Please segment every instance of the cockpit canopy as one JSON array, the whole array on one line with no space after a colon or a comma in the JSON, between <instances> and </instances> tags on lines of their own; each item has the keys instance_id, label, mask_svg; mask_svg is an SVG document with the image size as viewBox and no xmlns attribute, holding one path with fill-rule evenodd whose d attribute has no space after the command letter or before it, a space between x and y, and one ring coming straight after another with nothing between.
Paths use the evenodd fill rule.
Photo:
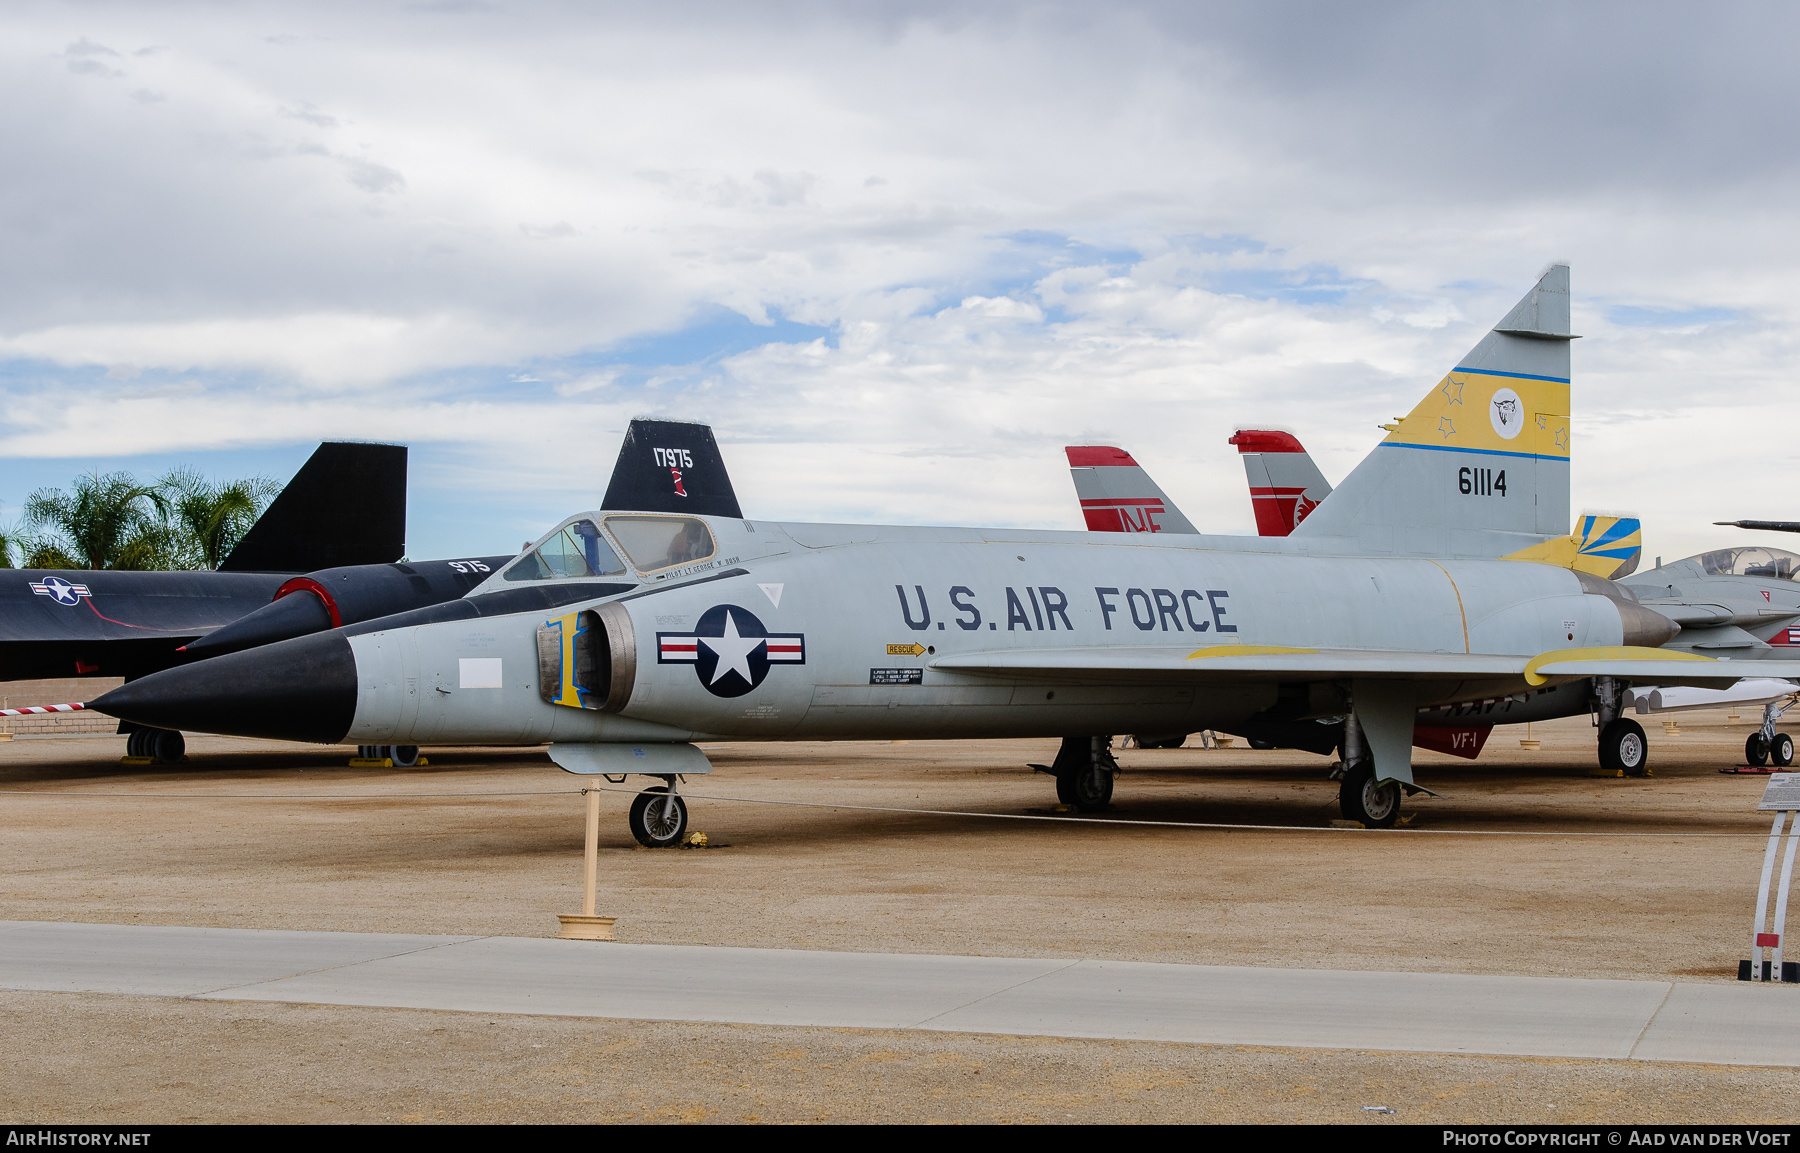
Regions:
<instances>
[{"instance_id":1,"label":"cockpit canopy","mask_svg":"<svg viewBox=\"0 0 1800 1153\"><path fill-rule=\"evenodd\" d=\"M607 538L607 533L639 573L649 573L710 558L717 550L715 538L704 522L696 518L662 515L627 514L602 517L605 534L589 519L579 519L567 524L515 562L503 573L506 581L554 580L623 575L626 567Z\"/></svg>"},{"instance_id":2,"label":"cockpit canopy","mask_svg":"<svg viewBox=\"0 0 1800 1153\"><path fill-rule=\"evenodd\" d=\"M1745 546L1711 551L1692 558L1708 575L1730 575L1793 580L1800 580L1800 555L1782 550L1758 546Z\"/></svg>"},{"instance_id":3,"label":"cockpit canopy","mask_svg":"<svg viewBox=\"0 0 1800 1153\"><path fill-rule=\"evenodd\" d=\"M564 526L506 570L503 578L508 581L544 580L619 575L626 571L623 564L592 522L583 518Z\"/></svg>"},{"instance_id":4,"label":"cockpit canopy","mask_svg":"<svg viewBox=\"0 0 1800 1153\"><path fill-rule=\"evenodd\" d=\"M645 573L708 559L716 552L716 545L712 534L704 522L695 518L660 515L612 515L604 518L604 525L638 570Z\"/></svg>"}]
</instances>

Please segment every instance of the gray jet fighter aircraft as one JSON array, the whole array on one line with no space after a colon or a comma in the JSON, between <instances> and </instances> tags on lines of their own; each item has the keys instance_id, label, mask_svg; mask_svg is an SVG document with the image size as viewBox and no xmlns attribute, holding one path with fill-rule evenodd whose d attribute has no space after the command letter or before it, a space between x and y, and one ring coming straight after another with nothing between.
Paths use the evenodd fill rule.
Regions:
<instances>
[{"instance_id":1,"label":"gray jet fighter aircraft","mask_svg":"<svg viewBox=\"0 0 1800 1153\"><path fill-rule=\"evenodd\" d=\"M1368 825L1391 826L1414 783L1410 752L1416 712L1595 677L1607 733L1620 732L1620 704L1629 683L1727 685L1740 678L1735 664L1657 648L1680 628L1613 582L1568 566L1592 540L1567 533L1569 428L1568 267L1555 265L1290 536L1275 538L789 523L743 519L734 501L695 484L694 445L628 438L648 458L614 473L639 478L636 492L608 495L613 511L574 514L461 604L541 585L593 591L550 611L447 614L450 604L285 641L150 675L104 695L92 707L139 723L255 737L378 744L550 744L550 757L570 772L662 777L630 807L631 832L646 845L678 844L687 818L679 777L711 768L695 740L1062 737L1050 774L1061 797L1088 812L1106 807L1114 786L1108 734L1302 725L1341 715L1343 813ZM1800 676L1800 662L1764 662L1762 675Z\"/></svg>"},{"instance_id":2,"label":"gray jet fighter aircraft","mask_svg":"<svg viewBox=\"0 0 1800 1153\"><path fill-rule=\"evenodd\" d=\"M1637 599L1684 626L1668 648L1735 660L1788 660L1800 649L1800 556L1761 546L1719 549L1633 575L1641 556L1640 527L1634 518L1583 516L1568 543L1553 546L1564 551L1582 538L1572 566L1615 581ZM1598 712L1599 693L1590 682L1575 682L1486 700L1420 710L1414 745L1470 759L1477 757L1494 725L1543 721ZM1296 437L1280 431L1238 430L1231 439L1244 463L1260 536L1285 536L1332 492ZM1116 523L1094 514L1090 497L1101 491L1093 475L1110 475L1110 503L1173 509L1174 503L1124 449L1108 446L1068 447L1072 474L1090 530L1133 531L1129 512ZM1790 765L1795 743L1774 728L1782 709L1765 709L1762 725L1746 739L1745 756L1750 765ZM1621 725L1622 738L1601 744L1602 766L1639 776L1648 770L1648 744L1640 727ZM1312 738L1299 746L1324 754L1336 750L1330 734L1304 727L1284 729L1275 739ZM1184 734L1136 737L1140 747L1174 747L1186 739ZM1694 709L1737 699L1690 690ZM1785 531L1790 522L1741 521L1715 523ZM1269 746L1269 734L1245 733L1254 746ZM1123 493L1138 493L1137 499L1120 499Z\"/></svg>"}]
</instances>

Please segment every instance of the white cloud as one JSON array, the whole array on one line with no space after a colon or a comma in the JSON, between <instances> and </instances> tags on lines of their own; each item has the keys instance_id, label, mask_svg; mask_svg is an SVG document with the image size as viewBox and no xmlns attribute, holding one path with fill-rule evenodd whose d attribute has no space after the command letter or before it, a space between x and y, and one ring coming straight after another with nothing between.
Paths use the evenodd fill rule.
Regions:
<instances>
[{"instance_id":1,"label":"white cloud","mask_svg":"<svg viewBox=\"0 0 1800 1153\"><path fill-rule=\"evenodd\" d=\"M0 451L57 457L368 436L460 446L473 477L529 503L593 488L629 414L679 410L713 419L749 494L788 515L1074 524L1058 447L1089 439L1126 442L1200 522L1245 530L1248 504L1225 438L1239 422L1295 428L1335 479L1517 297L1548 258L1574 262L1578 312L1576 502L1637 508L1678 552L1712 538L1706 520L1784 513L1778 492L1744 510L1744 438L1800 419L1786 383L1800 303L1791 122L1800 80L1780 56L1800 16L1772 8L1487 10L1427 4L1009 6L587 5L64 6L41 3L0 12L0 120L10 172L0 189L0 378L17 401L60 379L98 402L35 413L0 434ZM720 311L830 328L834 340L670 352L663 365L606 351L679 331ZM1614 306L1730 309L1735 322L1629 328L1606 319ZM1791 453L1767 436L1754 449L1761 476L1791 466Z\"/></svg>"}]
</instances>

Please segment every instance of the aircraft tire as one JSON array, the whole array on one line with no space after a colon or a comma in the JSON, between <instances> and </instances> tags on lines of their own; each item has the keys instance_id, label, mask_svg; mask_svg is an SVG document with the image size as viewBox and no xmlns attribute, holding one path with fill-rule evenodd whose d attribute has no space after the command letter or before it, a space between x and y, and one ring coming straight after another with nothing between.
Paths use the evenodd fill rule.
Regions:
<instances>
[{"instance_id":1,"label":"aircraft tire","mask_svg":"<svg viewBox=\"0 0 1800 1153\"><path fill-rule=\"evenodd\" d=\"M1648 744L1643 730L1637 722L1628 718L1617 718L1602 729L1599 738L1599 758L1602 769L1614 771L1622 770L1628 776L1644 776L1648 774Z\"/></svg>"},{"instance_id":2,"label":"aircraft tire","mask_svg":"<svg viewBox=\"0 0 1800 1153\"><path fill-rule=\"evenodd\" d=\"M185 753L185 738L181 732L173 730L156 729L146 731L144 744L148 750L148 754L160 763L177 763L182 760Z\"/></svg>"},{"instance_id":3,"label":"aircraft tire","mask_svg":"<svg viewBox=\"0 0 1800 1153\"><path fill-rule=\"evenodd\" d=\"M149 756L143 749L145 730L139 729L133 729L127 736L127 746L126 755L131 757Z\"/></svg>"},{"instance_id":4,"label":"aircraft tire","mask_svg":"<svg viewBox=\"0 0 1800 1153\"><path fill-rule=\"evenodd\" d=\"M1787 767L1792 765L1794 756L1794 742L1789 734L1779 733L1771 743L1770 754L1771 759L1776 766Z\"/></svg>"},{"instance_id":5,"label":"aircraft tire","mask_svg":"<svg viewBox=\"0 0 1800 1153\"><path fill-rule=\"evenodd\" d=\"M1105 767L1097 764L1091 764L1084 767L1070 778L1069 791L1072 799L1067 801L1080 811L1086 813L1104 811L1110 804L1113 791L1113 773ZM1059 779L1059 797L1063 791L1062 783Z\"/></svg>"},{"instance_id":6,"label":"aircraft tire","mask_svg":"<svg viewBox=\"0 0 1800 1153\"><path fill-rule=\"evenodd\" d=\"M685 800L678 795L674 799L674 812L672 818L666 820L662 815L668 789L665 785L642 791L631 803L628 819L632 834L639 843L650 848L678 846L687 829L688 815Z\"/></svg>"},{"instance_id":7,"label":"aircraft tire","mask_svg":"<svg viewBox=\"0 0 1800 1153\"><path fill-rule=\"evenodd\" d=\"M1398 782L1390 781L1377 785L1372 762L1362 761L1350 768L1340 781L1340 807L1344 820L1359 822L1369 828L1391 828L1399 818L1402 801L1402 791Z\"/></svg>"},{"instance_id":8,"label":"aircraft tire","mask_svg":"<svg viewBox=\"0 0 1800 1153\"><path fill-rule=\"evenodd\" d=\"M1072 807L1077 804L1073 775L1055 777L1055 782L1057 798L1060 804Z\"/></svg>"},{"instance_id":9,"label":"aircraft tire","mask_svg":"<svg viewBox=\"0 0 1800 1153\"><path fill-rule=\"evenodd\" d=\"M1770 751L1768 743L1760 732L1751 734L1747 739L1745 745L1745 759L1748 764L1754 766L1761 766L1767 763Z\"/></svg>"},{"instance_id":10,"label":"aircraft tire","mask_svg":"<svg viewBox=\"0 0 1800 1153\"><path fill-rule=\"evenodd\" d=\"M390 758L396 767L415 767L419 761L420 750L418 746L388 746L381 749L380 755Z\"/></svg>"}]
</instances>

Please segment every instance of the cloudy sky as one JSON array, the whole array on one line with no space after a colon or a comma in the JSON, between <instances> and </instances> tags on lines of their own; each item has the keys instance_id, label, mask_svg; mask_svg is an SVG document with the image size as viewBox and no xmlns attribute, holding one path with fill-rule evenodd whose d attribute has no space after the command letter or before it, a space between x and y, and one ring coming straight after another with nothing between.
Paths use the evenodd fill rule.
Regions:
<instances>
[{"instance_id":1,"label":"cloudy sky","mask_svg":"<svg viewBox=\"0 0 1800 1153\"><path fill-rule=\"evenodd\" d=\"M1787 5L1004 3L110 3L88 0L0 8L0 268L0 519L12 519L25 493L94 467L288 476L322 438L378 439L412 445L411 556L508 551L567 512L597 504L627 419L645 413L712 422L750 516L1079 528L1061 445L1108 442L1129 447L1205 531L1253 532L1244 480L1226 437L1241 424L1294 430L1336 482L1555 259L1572 263L1575 294L1575 507L1642 514L1652 555L1781 537L1708 527L1722 517L1800 517L1795 477L1800 280L1796 120L1800 10Z\"/></svg>"}]
</instances>

